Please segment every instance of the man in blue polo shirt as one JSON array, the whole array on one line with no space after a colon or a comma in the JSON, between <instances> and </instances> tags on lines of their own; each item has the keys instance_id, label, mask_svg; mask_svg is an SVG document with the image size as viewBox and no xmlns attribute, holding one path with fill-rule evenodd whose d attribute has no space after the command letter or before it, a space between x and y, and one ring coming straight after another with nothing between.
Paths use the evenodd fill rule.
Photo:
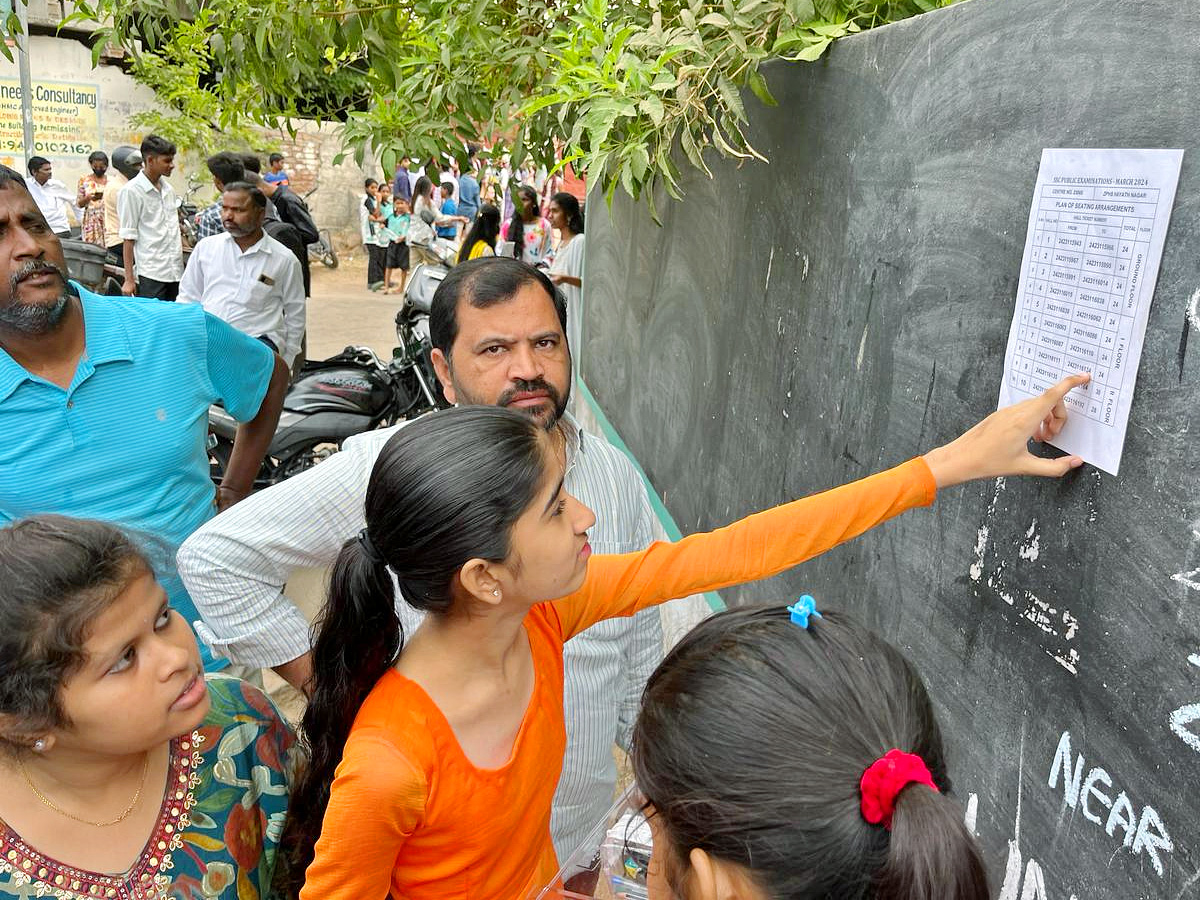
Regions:
<instances>
[{"instance_id":1,"label":"man in blue polo shirt","mask_svg":"<svg viewBox=\"0 0 1200 900\"><path fill-rule=\"evenodd\" d=\"M175 570L174 553L185 538L211 516L247 495L274 432L288 380L288 368L264 345L193 305L166 304L137 298L101 297L68 280L61 246L17 173L0 165L0 435L0 525L45 512L110 521L145 539L159 578L176 609L192 624L199 618ZM242 423L225 479L214 495L206 449L208 407L219 400ZM215 667L205 648L205 666Z\"/></svg>"}]
</instances>

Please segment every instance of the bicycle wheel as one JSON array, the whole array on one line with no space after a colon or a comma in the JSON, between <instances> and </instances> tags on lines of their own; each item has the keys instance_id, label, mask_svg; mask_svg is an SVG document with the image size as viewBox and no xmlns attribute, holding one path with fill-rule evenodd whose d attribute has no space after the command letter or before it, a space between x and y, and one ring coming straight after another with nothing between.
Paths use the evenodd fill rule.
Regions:
<instances>
[{"instance_id":1,"label":"bicycle wheel","mask_svg":"<svg viewBox=\"0 0 1200 900\"><path fill-rule=\"evenodd\" d=\"M330 235L328 231L320 231L321 247L321 254L320 261L327 269L337 269L339 264L339 260Z\"/></svg>"}]
</instances>

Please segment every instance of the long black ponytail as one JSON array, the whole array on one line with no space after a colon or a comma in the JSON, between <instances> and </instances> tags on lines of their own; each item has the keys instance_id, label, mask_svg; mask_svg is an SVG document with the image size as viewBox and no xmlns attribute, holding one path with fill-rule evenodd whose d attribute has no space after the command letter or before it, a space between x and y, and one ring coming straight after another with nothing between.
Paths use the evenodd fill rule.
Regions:
<instances>
[{"instance_id":1,"label":"long black ponytail","mask_svg":"<svg viewBox=\"0 0 1200 900\"><path fill-rule=\"evenodd\" d=\"M632 760L636 780L664 827L662 870L678 896L687 899L685 875L693 848L747 869L772 900L820 900L989 900L980 849L963 823L962 810L952 798L941 736L926 689L911 664L892 646L844 614L828 612L805 628L793 624L783 606L733 609L702 622L672 650L647 683L634 734ZM941 793L914 782L896 796L890 831L863 818L859 786L864 770L893 747L923 759Z\"/></svg>"},{"instance_id":2,"label":"long black ponytail","mask_svg":"<svg viewBox=\"0 0 1200 900\"><path fill-rule=\"evenodd\" d=\"M494 204L485 203L480 206L477 216L463 240L457 260L459 262L465 262L469 260L471 251L476 243L482 241L494 250L500 230L501 214L499 209Z\"/></svg>"},{"instance_id":3,"label":"long black ponytail","mask_svg":"<svg viewBox=\"0 0 1200 900\"><path fill-rule=\"evenodd\" d=\"M524 259L524 203L514 198L514 212L508 226L507 239L513 243L513 256L519 260ZM515 189L515 195L523 195L533 207L535 217L541 214L537 204L537 193L530 185L520 184Z\"/></svg>"},{"instance_id":4,"label":"long black ponytail","mask_svg":"<svg viewBox=\"0 0 1200 900\"><path fill-rule=\"evenodd\" d=\"M292 791L284 846L289 848L286 891L296 897L314 853L335 772L358 710L376 683L396 661L405 640L396 608L393 574L407 603L432 615L447 613L453 605L455 576L470 558L503 561L509 557L511 528L534 499L547 476L548 447L544 429L526 416L497 407L460 407L430 414L400 429L384 447L372 471L365 502L366 530L343 545L332 571L327 600L314 631L312 694L302 721L301 736L309 752L309 765Z\"/></svg>"}]
</instances>

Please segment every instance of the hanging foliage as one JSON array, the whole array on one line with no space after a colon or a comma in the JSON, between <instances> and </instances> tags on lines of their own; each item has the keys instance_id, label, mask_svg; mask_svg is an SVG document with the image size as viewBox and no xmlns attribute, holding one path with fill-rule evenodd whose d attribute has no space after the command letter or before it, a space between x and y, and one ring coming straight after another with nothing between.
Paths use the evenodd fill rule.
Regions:
<instances>
[{"instance_id":1,"label":"hanging foliage","mask_svg":"<svg viewBox=\"0 0 1200 900\"><path fill-rule=\"evenodd\" d=\"M528 157L553 166L557 138L565 156L611 195L619 186L636 199L659 185L678 197L680 163L708 172L706 150L740 159L763 159L747 137L743 88L768 105L775 103L759 67L770 59L813 62L839 37L949 4L952 0L436 0L140 0L80 0L73 18L100 23L95 53L108 41L128 49L136 59L134 75L154 88L177 122L177 134L212 132L223 136L249 123L277 127L298 116L341 120L345 145L362 162L368 152L377 153L389 173L402 152L420 158L447 153L462 156L464 142L489 137L500 140L518 164Z\"/></svg>"}]
</instances>

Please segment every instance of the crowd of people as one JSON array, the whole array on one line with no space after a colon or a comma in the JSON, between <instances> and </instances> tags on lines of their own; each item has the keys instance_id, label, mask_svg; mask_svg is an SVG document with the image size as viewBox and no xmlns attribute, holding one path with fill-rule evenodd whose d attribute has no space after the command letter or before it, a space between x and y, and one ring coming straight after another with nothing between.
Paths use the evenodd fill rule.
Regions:
<instances>
[{"instance_id":1,"label":"crowd of people","mask_svg":"<svg viewBox=\"0 0 1200 900\"><path fill-rule=\"evenodd\" d=\"M582 182L574 178L569 166L552 176L532 162L514 171L505 155L495 165L482 159L478 145L465 146L465 169L452 156L442 165L434 157L417 166L409 156L401 157L391 184L367 177L359 206L360 235L368 259L367 284L372 291L404 293L411 269L417 265L443 265L496 255L510 256L546 270L567 300L573 347L581 347L579 327L583 317L582 288L584 273L584 214L580 196L562 187L581 191Z\"/></svg>"},{"instance_id":2,"label":"crowd of people","mask_svg":"<svg viewBox=\"0 0 1200 900\"><path fill-rule=\"evenodd\" d=\"M468 226L458 256L434 295L429 327L435 370L452 408L357 437L319 466L256 494L248 490L278 420L297 336L285 303L278 319L228 299L303 284L295 259L266 233L267 209L288 206L283 160L257 179L256 163L227 152L207 161L219 190L222 232L201 239L177 282L178 300L98 296L67 277L60 236L25 177L0 167L0 587L0 896L22 898L255 897L519 900L556 881L559 864L585 844L615 794L614 744L629 751L654 834L649 891L656 900L835 898L987 899L985 865L955 801L933 705L916 671L897 649L835 609L843 598L729 611L709 618L664 657L657 604L782 572L970 480L1008 475L1060 476L1083 461L1034 457L1026 442L1055 436L1065 423L1064 397L1087 377L1068 378L1039 398L995 412L956 440L884 472L673 543L653 543L651 503L630 460L610 443L581 428L569 411L575 327L566 290L582 286L571 268L582 254L583 214L570 192L554 192L543 220L537 190L518 181L509 221L482 188L472 217L472 171L437 205L429 175L374 190L365 218L407 242L410 260L435 246L423 228ZM154 231L175 149L150 137L116 207L135 294L160 285L178 250ZM243 422L224 481L213 493L206 457L206 409L216 401ZM313 631L285 590L295 569L332 566L325 604ZM298 736L250 679L270 667L309 697ZM595 875L568 872L559 888L590 897ZM93 180L74 199L105 200L110 185ZM383 255L382 271L404 274L403 255ZM509 239L520 259L495 251ZM540 249L557 232L553 259Z\"/></svg>"},{"instance_id":3,"label":"crowd of people","mask_svg":"<svg viewBox=\"0 0 1200 900\"><path fill-rule=\"evenodd\" d=\"M200 211L195 220L197 242L185 252L178 197L169 179L175 167L176 146L160 136L148 135L139 148L121 147L114 151L112 172L108 155L98 149L89 156L91 173L80 178L74 197L52 175L52 164L39 156L29 159L26 187L53 232L62 240L73 236L67 216L73 210L82 241L107 248L109 262L123 269L122 293L129 296L196 304L267 345L297 372L304 359L306 304L312 288L307 245L318 240L318 232L305 202L291 190L281 154L271 154L269 171L263 175L258 154L224 151L205 160L221 200Z\"/></svg>"}]
</instances>

